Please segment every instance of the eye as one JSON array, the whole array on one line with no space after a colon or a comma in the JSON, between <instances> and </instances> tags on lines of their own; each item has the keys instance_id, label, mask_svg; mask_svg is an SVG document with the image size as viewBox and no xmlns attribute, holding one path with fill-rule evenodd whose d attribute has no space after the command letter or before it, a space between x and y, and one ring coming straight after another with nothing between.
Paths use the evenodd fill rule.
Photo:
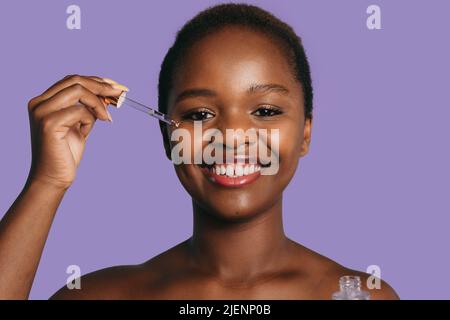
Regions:
<instances>
[{"instance_id":1,"label":"eye","mask_svg":"<svg viewBox=\"0 0 450 320\"><path fill-rule=\"evenodd\" d=\"M200 109L202 110L197 110L189 112L182 116L183 119L186 119L196 121L202 121L210 118L214 116L214 114L209 111L205 109Z\"/></svg>"},{"instance_id":2,"label":"eye","mask_svg":"<svg viewBox=\"0 0 450 320\"><path fill-rule=\"evenodd\" d=\"M254 115L262 117L271 117L277 115L282 114L282 111L277 107L267 105L259 107L256 111L253 112Z\"/></svg>"}]
</instances>

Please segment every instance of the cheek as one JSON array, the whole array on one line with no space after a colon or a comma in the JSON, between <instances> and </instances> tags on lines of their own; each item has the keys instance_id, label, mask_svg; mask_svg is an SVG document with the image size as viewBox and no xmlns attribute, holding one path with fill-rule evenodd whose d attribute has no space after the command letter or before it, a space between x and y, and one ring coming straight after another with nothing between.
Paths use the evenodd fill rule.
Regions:
<instances>
[{"instance_id":1,"label":"cheek","mask_svg":"<svg viewBox=\"0 0 450 320\"><path fill-rule=\"evenodd\" d=\"M299 158L304 138L303 135L303 127L297 123L291 123L280 128L279 141L279 145L280 161L284 162L283 161L287 159L292 159Z\"/></svg>"},{"instance_id":2,"label":"cheek","mask_svg":"<svg viewBox=\"0 0 450 320\"><path fill-rule=\"evenodd\" d=\"M208 190L208 180L204 179L203 175L200 171L195 165L191 164L182 164L180 165L175 165L175 170L179 180L185 190L189 195L195 199L202 199L206 198L204 190Z\"/></svg>"},{"instance_id":3,"label":"cheek","mask_svg":"<svg viewBox=\"0 0 450 320\"><path fill-rule=\"evenodd\" d=\"M179 176L185 175L189 175L192 170L191 166L194 164L201 164L201 150L203 149L202 142L202 138L201 134L198 135L192 127L180 126L180 127L172 130L168 135L168 142L170 157L175 166L176 171Z\"/></svg>"},{"instance_id":4,"label":"cheek","mask_svg":"<svg viewBox=\"0 0 450 320\"><path fill-rule=\"evenodd\" d=\"M279 161L280 159L278 175L275 178L280 188L284 189L293 177L297 169L298 164L302 148L303 139L303 127L298 122L292 123L290 122L280 128L279 141Z\"/></svg>"}]
</instances>

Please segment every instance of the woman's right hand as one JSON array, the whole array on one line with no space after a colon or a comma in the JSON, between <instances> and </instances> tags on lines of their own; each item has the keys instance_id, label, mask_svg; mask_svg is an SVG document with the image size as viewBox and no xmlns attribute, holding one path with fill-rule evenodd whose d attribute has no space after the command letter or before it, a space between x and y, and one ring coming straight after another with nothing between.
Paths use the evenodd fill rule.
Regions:
<instances>
[{"instance_id":1,"label":"woman's right hand","mask_svg":"<svg viewBox=\"0 0 450 320\"><path fill-rule=\"evenodd\" d=\"M96 119L113 121L106 108L108 104L103 97L120 95L121 91L128 91L128 88L109 79L74 75L63 78L40 95L30 100L28 105L32 144L32 161L29 179L47 183L62 189L67 189L72 183L75 178L77 168L81 160L87 138L92 129Z\"/></svg>"}]
</instances>

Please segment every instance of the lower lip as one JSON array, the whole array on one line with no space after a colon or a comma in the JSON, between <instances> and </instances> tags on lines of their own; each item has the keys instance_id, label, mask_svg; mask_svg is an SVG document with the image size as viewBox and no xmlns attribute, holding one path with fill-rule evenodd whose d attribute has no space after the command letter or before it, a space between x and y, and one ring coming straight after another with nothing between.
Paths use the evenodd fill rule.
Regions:
<instances>
[{"instance_id":1,"label":"lower lip","mask_svg":"<svg viewBox=\"0 0 450 320\"><path fill-rule=\"evenodd\" d=\"M226 187L241 187L249 184L253 182L260 177L260 171L257 171L251 174L237 177L230 177L226 175L218 175L212 172L207 168L200 168L210 181L219 185Z\"/></svg>"}]
</instances>

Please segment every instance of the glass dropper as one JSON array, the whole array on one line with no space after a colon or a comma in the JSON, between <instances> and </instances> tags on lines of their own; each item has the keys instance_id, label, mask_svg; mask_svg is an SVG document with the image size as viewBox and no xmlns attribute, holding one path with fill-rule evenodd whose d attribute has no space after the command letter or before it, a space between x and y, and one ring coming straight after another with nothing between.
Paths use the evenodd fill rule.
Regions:
<instances>
[{"instance_id":1,"label":"glass dropper","mask_svg":"<svg viewBox=\"0 0 450 320\"><path fill-rule=\"evenodd\" d=\"M124 91L117 97L106 97L107 102L112 104L118 108L124 105L128 106L145 113L153 117L170 125L175 125L173 126L178 127L180 123L172 119L167 115L157 110L147 106L130 98L126 96L126 92Z\"/></svg>"}]
</instances>

